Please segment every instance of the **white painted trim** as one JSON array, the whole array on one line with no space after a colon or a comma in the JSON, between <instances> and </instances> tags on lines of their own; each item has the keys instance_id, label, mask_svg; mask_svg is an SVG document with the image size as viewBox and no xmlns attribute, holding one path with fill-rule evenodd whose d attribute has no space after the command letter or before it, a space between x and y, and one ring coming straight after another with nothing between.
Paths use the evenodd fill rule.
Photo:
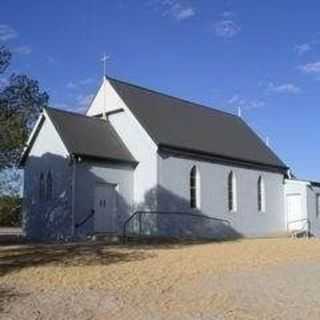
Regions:
<instances>
[{"instance_id":1,"label":"white painted trim","mask_svg":"<svg viewBox=\"0 0 320 320\"><path fill-rule=\"evenodd\" d=\"M41 112L30 134L27 140L26 144L20 157L19 163L26 155L26 154L30 148L35 135L38 131L39 127L40 126L42 121L44 118L44 114L45 113Z\"/></svg>"},{"instance_id":2,"label":"white painted trim","mask_svg":"<svg viewBox=\"0 0 320 320\"><path fill-rule=\"evenodd\" d=\"M189 173L189 204L191 209L195 210L199 210L201 207L201 181L200 170L197 165L194 165L190 168ZM191 194L191 190L192 190L195 189L195 207L191 206L191 201L192 199ZM191 185L191 178L193 175L194 173L194 178L193 176L192 180L195 180L195 185Z\"/></svg>"},{"instance_id":3,"label":"white painted trim","mask_svg":"<svg viewBox=\"0 0 320 320\"><path fill-rule=\"evenodd\" d=\"M238 210L238 194L237 177L236 175L233 171L232 175L233 173L232 189L233 187L233 203L234 209L233 207L233 212L237 212Z\"/></svg>"},{"instance_id":4,"label":"white painted trim","mask_svg":"<svg viewBox=\"0 0 320 320\"><path fill-rule=\"evenodd\" d=\"M198 167L196 167L196 186L197 190L196 188L197 198L196 205L197 209L201 209L201 179L200 168Z\"/></svg>"},{"instance_id":5,"label":"white painted trim","mask_svg":"<svg viewBox=\"0 0 320 320\"><path fill-rule=\"evenodd\" d=\"M234 171L232 170L230 171L229 172L227 178L228 190L227 188L228 196L228 208L229 212L234 213L236 213L238 210L238 196L237 191L238 193L237 184L237 178ZM229 208L229 203L230 199L229 197L230 193L229 186L230 188L229 181L230 177L231 177L231 181L232 199L231 198L232 205L232 209Z\"/></svg>"},{"instance_id":6,"label":"white painted trim","mask_svg":"<svg viewBox=\"0 0 320 320\"><path fill-rule=\"evenodd\" d=\"M311 185L310 181L301 180L285 179L285 183L291 183L302 184L307 186Z\"/></svg>"}]
</instances>

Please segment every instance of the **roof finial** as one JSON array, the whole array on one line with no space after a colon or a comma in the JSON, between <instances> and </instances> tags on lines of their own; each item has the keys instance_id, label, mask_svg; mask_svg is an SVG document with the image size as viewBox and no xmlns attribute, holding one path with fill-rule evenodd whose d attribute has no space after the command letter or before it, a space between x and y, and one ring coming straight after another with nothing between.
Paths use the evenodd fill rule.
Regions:
<instances>
[{"instance_id":1,"label":"roof finial","mask_svg":"<svg viewBox=\"0 0 320 320\"><path fill-rule=\"evenodd\" d=\"M104 103L103 105L105 109L106 107L106 80L105 82L106 76L106 64L109 59L110 61L110 55L106 55L106 53L105 52L101 60L103 63L103 77L102 81L103 91L103 96ZM103 113L103 118L105 118L105 113Z\"/></svg>"},{"instance_id":2,"label":"roof finial","mask_svg":"<svg viewBox=\"0 0 320 320\"><path fill-rule=\"evenodd\" d=\"M105 52L101 60L103 63L103 79L105 79L106 73L106 64L109 59L110 61L110 55L106 55L106 54Z\"/></svg>"},{"instance_id":3,"label":"roof finial","mask_svg":"<svg viewBox=\"0 0 320 320\"><path fill-rule=\"evenodd\" d=\"M266 136L266 144L269 148L270 145L269 138L269 136Z\"/></svg>"},{"instance_id":4,"label":"roof finial","mask_svg":"<svg viewBox=\"0 0 320 320\"><path fill-rule=\"evenodd\" d=\"M241 119L242 116L242 113L241 106L238 106L238 115Z\"/></svg>"}]
</instances>

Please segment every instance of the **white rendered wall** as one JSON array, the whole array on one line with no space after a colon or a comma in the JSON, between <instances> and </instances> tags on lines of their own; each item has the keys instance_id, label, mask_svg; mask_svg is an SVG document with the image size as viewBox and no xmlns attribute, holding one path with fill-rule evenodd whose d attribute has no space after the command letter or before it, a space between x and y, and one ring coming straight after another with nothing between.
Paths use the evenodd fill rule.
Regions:
<instances>
[{"instance_id":1,"label":"white rendered wall","mask_svg":"<svg viewBox=\"0 0 320 320\"><path fill-rule=\"evenodd\" d=\"M201 178L200 182L201 186L200 212L209 216L222 218L230 220L233 228L242 234L248 236L260 236L285 231L284 203L284 196L283 175L281 174L244 168L234 167L209 162L186 159L170 156L159 156L158 161L159 169L159 193L165 196L160 196L158 205L160 209L171 210L186 210L193 211L189 207L189 177L192 166L196 165L199 171ZM237 189L237 212L230 212L228 209L228 186L227 188L228 175L232 169L236 177ZM265 187L265 212L258 212L257 185L259 176L263 176ZM181 208L178 208L175 203L181 204ZM171 203L172 207L168 204Z\"/></svg>"},{"instance_id":2,"label":"white rendered wall","mask_svg":"<svg viewBox=\"0 0 320 320\"><path fill-rule=\"evenodd\" d=\"M24 191L27 196L28 200L32 200L32 203L37 203L39 194L39 183L40 173L46 173L51 169L56 181L64 180L62 175L64 174L67 167L66 158L67 160L68 153L61 139L51 121L46 117L36 138L30 150L25 164L24 173Z\"/></svg>"},{"instance_id":3,"label":"white rendered wall","mask_svg":"<svg viewBox=\"0 0 320 320\"><path fill-rule=\"evenodd\" d=\"M125 107L123 102L119 96L113 88L108 80L105 80L102 84L91 104L88 111L87 110L87 115L90 116L96 115L101 113L106 112L112 111L120 108L124 108Z\"/></svg>"},{"instance_id":4,"label":"white rendered wall","mask_svg":"<svg viewBox=\"0 0 320 320\"><path fill-rule=\"evenodd\" d=\"M24 227L27 237L37 239L45 238L46 239L58 239L71 236L71 190L72 170L67 160L68 152L49 118L45 118L37 137L32 146L25 164L24 173ZM53 196L50 201L44 200L40 201L39 194L39 190L40 174L43 173L45 178L50 170L53 182Z\"/></svg>"},{"instance_id":5,"label":"white rendered wall","mask_svg":"<svg viewBox=\"0 0 320 320\"><path fill-rule=\"evenodd\" d=\"M127 111L110 115L109 120L121 138L135 158L139 163L134 172L134 196L135 204L139 206L144 203L146 197L152 189L156 187L157 181L157 161L156 148L145 132L130 116Z\"/></svg>"},{"instance_id":6,"label":"white rendered wall","mask_svg":"<svg viewBox=\"0 0 320 320\"><path fill-rule=\"evenodd\" d=\"M115 185L117 197L117 211L113 218L113 222L114 232L122 232L123 223L128 218L132 211L133 199L133 168L128 166L107 162L99 162L85 161L83 162L77 163L76 172L77 176L76 181L76 186L75 223L79 223L89 215L94 207L94 197L95 185L98 183L106 183ZM93 218L76 231L77 236L89 234L94 232L93 223Z\"/></svg>"},{"instance_id":7,"label":"white rendered wall","mask_svg":"<svg viewBox=\"0 0 320 320\"><path fill-rule=\"evenodd\" d=\"M294 180L286 180L285 185L285 195L292 194L301 194L302 204L302 214L303 218L308 218L310 222L310 230L312 235L319 237L320 235L320 216L317 215L317 194L320 194L320 187L314 186L310 183L306 181ZM285 208L286 220L287 218L287 204L285 201Z\"/></svg>"},{"instance_id":8,"label":"white rendered wall","mask_svg":"<svg viewBox=\"0 0 320 320\"><path fill-rule=\"evenodd\" d=\"M103 112L107 112L115 110L123 109L124 111L118 113L110 114L108 118L113 127L134 157L139 163L135 169L134 174L134 202L136 206L140 207L145 201L146 196L148 196L150 191L156 187L157 183L157 147L149 136L110 84L108 80L105 80L91 106L88 111L87 115L94 115Z\"/></svg>"},{"instance_id":9,"label":"white rendered wall","mask_svg":"<svg viewBox=\"0 0 320 320\"><path fill-rule=\"evenodd\" d=\"M314 236L319 237L320 235L320 215L317 215L317 195L320 194L320 187L312 186L308 186L306 190L307 194L307 205L308 217L310 221L311 227L311 232Z\"/></svg>"},{"instance_id":10,"label":"white rendered wall","mask_svg":"<svg viewBox=\"0 0 320 320\"><path fill-rule=\"evenodd\" d=\"M288 224L288 209L287 196L293 195L297 195L297 194L301 195L301 210L302 210L301 214L302 218L307 218L308 214L307 207L307 184L305 181L291 180L285 180L284 195L285 193L285 204L284 202L285 207L284 214L285 216L286 228Z\"/></svg>"},{"instance_id":11,"label":"white rendered wall","mask_svg":"<svg viewBox=\"0 0 320 320\"><path fill-rule=\"evenodd\" d=\"M36 157L40 157L49 152L56 155L66 158L68 156L68 152L56 130L50 119L45 115L45 120L36 139L35 140L33 145L29 153L29 157L33 156Z\"/></svg>"}]
</instances>

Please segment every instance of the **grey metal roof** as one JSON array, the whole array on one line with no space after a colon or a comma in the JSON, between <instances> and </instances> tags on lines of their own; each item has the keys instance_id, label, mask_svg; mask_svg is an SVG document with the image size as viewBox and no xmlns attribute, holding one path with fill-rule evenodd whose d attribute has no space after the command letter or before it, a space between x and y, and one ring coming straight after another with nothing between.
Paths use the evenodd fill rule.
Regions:
<instances>
[{"instance_id":1,"label":"grey metal roof","mask_svg":"<svg viewBox=\"0 0 320 320\"><path fill-rule=\"evenodd\" d=\"M286 166L277 156L255 133L242 119L232 114L217 110L141 87L108 77L111 84L157 145L188 150L189 151L204 153L216 156L275 167L286 168Z\"/></svg>"},{"instance_id":2,"label":"grey metal roof","mask_svg":"<svg viewBox=\"0 0 320 320\"><path fill-rule=\"evenodd\" d=\"M52 108L46 108L47 113L54 125L70 154L80 155L84 157L89 157L130 162L137 162L130 153L120 138L114 130L109 122L105 120L90 117L76 113L64 111Z\"/></svg>"}]
</instances>

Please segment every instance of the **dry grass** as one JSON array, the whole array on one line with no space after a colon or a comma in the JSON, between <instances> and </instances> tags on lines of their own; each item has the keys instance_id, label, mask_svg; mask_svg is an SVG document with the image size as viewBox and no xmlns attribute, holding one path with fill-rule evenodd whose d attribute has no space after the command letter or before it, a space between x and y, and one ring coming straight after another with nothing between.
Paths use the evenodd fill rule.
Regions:
<instances>
[{"instance_id":1,"label":"dry grass","mask_svg":"<svg viewBox=\"0 0 320 320\"><path fill-rule=\"evenodd\" d=\"M315 284L320 281L320 240L267 239L267 240L245 240L195 245L172 245L131 247L117 246L106 246L102 244L21 246L0 247L0 285L7 290L18 290L22 296L12 300L6 310L12 315L21 316L22 307L27 318L37 309L44 319L71 319L213 319L303 319L307 313L309 319L319 319L320 309L320 291ZM79 315L76 311L82 310Z\"/></svg>"}]
</instances>

